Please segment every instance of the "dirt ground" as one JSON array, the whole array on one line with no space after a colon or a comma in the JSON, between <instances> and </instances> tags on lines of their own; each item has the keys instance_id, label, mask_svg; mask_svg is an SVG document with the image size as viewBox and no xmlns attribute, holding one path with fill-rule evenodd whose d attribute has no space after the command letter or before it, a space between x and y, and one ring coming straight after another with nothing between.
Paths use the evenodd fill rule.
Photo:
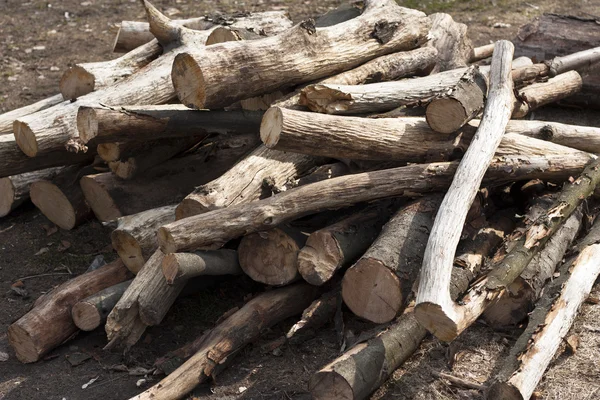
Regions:
<instances>
[{"instance_id":1,"label":"dirt ground","mask_svg":"<svg viewBox=\"0 0 600 400\"><path fill-rule=\"evenodd\" d=\"M72 231L52 231L52 224L29 203L0 222L0 400L34 399L99 400L126 399L155 383L160 377L135 375L136 368L150 368L156 358L180 346L214 325L219 316L232 307L243 304L244 294L262 289L247 279L225 280L202 292L180 299L160 326L149 329L139 344L127 354L102 352L105 336L103 330L82 334L49 354L44 360L32 365L23 365L17 361L6 340L6 328L28 310L36 298L73 276L83 273L97 256L102 255L108 261L114 259L106 230L96 221L91 221ZM110 52L117 22L128 19L143 20L143 9L136 0L72 1L0 0L0 112L5 112L57 93L61 72L73 63L105 60L116 56ZM281 353L271 353L264 346L284 333L295 321L291 319L267 331L262 339L241 351L215 382L198 388L193 396L205 399L308 399L307 383L311 375L340 352L333 326L327 326L315 335L305 337L303 343L283 346ZM434 377L433 371L444 371L480 383L485 382L516 338L518 331L495 332L481 324L477 324L449 346L428 337L413 357L374 395L373 399L480 399L482 393L458 388ZM473 41L479 45L501 38L513 38L519 26L544 11L580 15L600 15L600 0L584 0L565 2L533 0L529 1L499 0L479 1L451 0L409 1L403 4L429 12L448 11L459 21L468 24ZM600 399L600 305L585 304L572 332L580 336L581 342L576 355L561 353L553 362L538 389L543 399ZM237 1L231 0L161 0L154 3L172 17L196 16L215 11L253 11L287 9L295 22L327 11L341 3L336 0ZM567 123L598 124L598 116L581 111L566 112ZM372 326L355 320L348 311L344 317L356 335ZM18 280L24 283L25 297L10 288ZM74 366L69 362L82 355L91 356L82 365ZM81 386L95 378L95 382L85 389ZM2 359L3 352L9 355L7 362ZM450 358L456 360L450 369ZM544 118L541 111L535 117Z\"/></svg>"}]
</instances>

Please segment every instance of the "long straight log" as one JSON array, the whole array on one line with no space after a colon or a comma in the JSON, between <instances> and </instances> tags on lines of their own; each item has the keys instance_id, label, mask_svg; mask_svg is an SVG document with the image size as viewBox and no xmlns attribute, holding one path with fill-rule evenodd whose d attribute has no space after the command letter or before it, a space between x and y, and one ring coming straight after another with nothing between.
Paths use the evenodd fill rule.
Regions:
<instances>
[{"instance_id":1,"label":"long straight log","mask_svg":"<svg viewBox=\"0 0 600 400\"><path fill-rule=\"evenodd\" d=\"M186 250L218 248L230 239L261 230L266 230L299 217L327 209L339 208L365 201L432 191L442 191L449 186L458 165L458 162L415 165L344 176L296 188L250 204L241 204L186 218L164 226L158 230L159 246L167 253ZM581 172L591 157L579 154L544 157L504 156L492 162L483 183L487 185L493 185L520 180L531 179L563 180ZM217 221L228 221L226 226Z\"/></svg>"},{"instance_id":2,"label":"long straight log","mask_svg":"<svg viewBox=\"0 0 600 400\"><path fill-rule=\"evenodd\" d=\"M388 206L375 205L358 212L331 225L311 233L307 240L305 246L298 252L298 271L304 280L313 285L321 286L331 279L337 270L351 263L364 253L375 239L391 214L393 207Z\"/></svg>"},{"instance_id":3,"label":"long straight log","mask_svg":"<svg viewBox=\"0 0 600 400\"><path fill-rule=\"evenodd\" d=\"M430 26L430 21L423 13L399 7L395 2L386 0L367 0L362 15L348 21L328 27L317 28L312 20L305 21L278 35L257 41L231 42L211 46L202 51L184 52L177 56L173 65L172 78L178 97L183 104L197 108L221 108L242 99L255 96L328 76L357 66L376 57L394 52L416 48L425 38ZM243 65L245 68L229 68L230 65ZM306 48L312 49L308 54Z\"/></svg>"},{"instance_id":4,"label":"long straight log","mask_svg":"<svg viewBox=\"0 0 600 400\"><path fill-rule=\"evenodd\" d=\"M580 307L589 295L594 284L600 273L600 244L591 244L583 249L576 259L571 263L567 263L560 271L561 276L545 289L545 294L532 313L528 325L511 350L510 354L505 360L499 372L493 379L486 398L500 400L529 399L542 378L544 372L555 355L573 323ZM559 292L560 296L555 298Z\"/></svg>"},{"instance_id":5,"label":"long straight log","mask_svg":"<svg viewBox=\"0 0 600 400\"><path fill-rule=\"evenodd\" d=\"M259 112L237 111L220 111L192 110L182 105L161 105L157 106L80 107L78 112L77 121L78 130L81 140L86 143L92 140L96 143L136 141L143 141L159 139L217 134L254 133L259 130L260 122L263 114Z\"/></svg>"},{"instance_id":6,"label":"long straight log","mask_svg":"<svg viewBox=\"0 0 600 400\"><path fill-rule=\"evenodd\" d=\"M238 252L234 250L224 249L214 251L204 251L192 253L172 253L165 256L162 263L162 269L164 277L169 285L178 284L197 276L214 275L237 275L244 274L238 261Z\"/></svg>"},{"instance_id":7,"label":"long straight log","mask_svg":"<svg viewBox=\"0 0 600 400\"><path fill-rule=\"evenodd\" d=\"M370 119L303 112L276 107L272 107L266 112L261 125L261 139L266 146L281 151L294 152L318 156L344 158L356 160L367 160L407 162L445 161L459 157L466 151L476 131L476 125L467 125L461 131L451 135L442 135L432 130L423 117L387 118ZM539 140L532 140L516 134L506 133L495 154L522 154L533 155L556 154L572 150ZM513 121L515 125L527 126L528 122ZM517 131L527 135L527 130L522 128ZM546 138L541 135L536 136L540 138Z\"/></svg>"},{"instance_id":8,"label":"long straight log","mask_svg":"<svg viewBox=\"0 0 600 400\"><path fill-rule=\"evenodd\" d=\"M44 296L41 300L37 302L34 308L8 328L8 340L20 361L26 363L36 362L45 354L71 337L78 330L71 319L71 307L79 301L99 291L128 279L130 275L128 271L119 260L93 271L83 274L66 282Z\"/></svg>"},{"instance_id":9,"label":"long straight log","mask_svg":"<svg viewBox=\"0 0 600 400\"><path fill-rule=\"evenodd\" d=\"M73 229L88 219L92 214L91 208L87 203L78 181L88 168L83 168L79 165L75 165L63 168L52 180L39 180L31 184L30 189L30 196L33 203L49 220L61 228L67 230Z\"/></svg>"},{"instance_id":10,"label":"long straight log","mask_svg":"<svg viewBox=\"0 0 600 400\"><path fill-rule=\"evenodd\" d=\"M71 313L74 324L80 329L84 331L91 331L99 327L106 319L112 309L132 282L133 281L129 280L109 287L76 303L72 308Z\"/></svg>"},{"instance_id":11,"label":"long straight log","mask_svg":"<svg viewBox=\"0 0 600 400\"><path fill-rule=\"evenodd\" d=\"M430 234L423 260L415 313L422 325L437 336L443 328L438 328L433 321L434 309L443 315L449 315L451 320L455 320L458 307L451 298L449 292L453 261L465 219L485 174L493 159L493 155L501 141L507 123L510 118L514 101L512 90L511 63L514 47L509 41L498 41L495 46L490 73L490 90L481 123L453 178L452 183L440 207ZM446 337L444 333L439 336Z\"/></svg>"},{"instance_id":12,"label":"long straight log","mask_svg":"<svg viewBox=\"0 0 600 400\"><path fill-rule=\"evenodd\" d=\"M81 179L80 183L87 200L98 219L102 221L110 221L125 215L135 214L147 210L168 205L181 200L196 187L214 179L230 169L233 164L256 144L256 137L233 138L238 140L229 141L225 140L221 146L217 141L214 147L208 149L208 153L202 149L194 154L170 160L147 171L143 176L127 181L122 181L110 173L104 173L85 176Z\"/></svg>"},{"instance_id":13,"label":"long straight log","mask_svg":"<svg viewBox=\"0 0 600 400\"><path fill-rule=\"evenodd\" d=\"M43 99L33 104L9 111L0 115L0 135L12 133L13 125L13 121L19 118L51 107L63 101L62 95L58 94L53 96Z\"/></svg>"},{"instance_id":14,"label":"long straight log","mask_svg":"<svg viewBox=\"0 0 600 400\"><path fill-rule=\"evenodd\" d=\"M309 385L312 397L316 400L336 400L341 398L356 400L365 399L375 390L407 359L412 355L428 332L418 323L412 311L407 311L385 330L366 342L359 343L313 375ZM454 267L452 281L456 283L455 296L467 289L470 281L481 269L483 261L502 240L505 234L512 229L511 221L503 218L494 220L489 226L482 228L473 241L468 241L457 259L469 260L468 264L460 263Z\"/></svg>"},{"instance_id":15,"label":"long straight log","mask_svg":"<svg viewBox=\"0 0 600 400\"><path fill-rule=\"evenodd\" d=\"M432 333L441 340L449 341L454 339L480 316L490 304L505 295L508 286L522 273L534 256L542 250L547 242L569 217L584 199L593 193L600 180L600 159L595 159L589 163L578 179L567 183L553 205L532 224L517 238L514 246L502 260L493 266L493 270L474 285L461 301L460 306L452 301L447 291L440 295L435 300L418 304L415 312L420 323ZM431 286L420 286L418 300L422 289ZM435 279L442 280L443 276L437 274ZM425 299L435 299L431 295ZM438 290L442 291L443 285Z\"/></svg>"},{"instance_id":16,"label":"long straight log","mask_svg":"<svg viewBox=\"0 0 600 400\"><path fill-rule=\"evenodd\" d=\"M314 300L318 293L318 289L306 284L297 284L291 286L267 292L257 296L208 333L205 337L201 346L197 353L176 370L157 384L139 395L132 398L132 400L141 400L150 399L157 400L178 399L182 398L195 387L212 376L214 371L217 366L248 343L259 337L262 331L282 321L287 318L300 313Z\"/></svg>"},{"instance_id":17,"label":"long straight log","mask_svg":"<svg viewBox=\"0 0 600 400\"><path fill-rule=\"evenodd\" d=\"M7 177L0 178L0 217L4 217L24 202L30 198L30 187L32 183L41 180L51 181L64 167L55 167Z\"/></svg>"}]
</instances>

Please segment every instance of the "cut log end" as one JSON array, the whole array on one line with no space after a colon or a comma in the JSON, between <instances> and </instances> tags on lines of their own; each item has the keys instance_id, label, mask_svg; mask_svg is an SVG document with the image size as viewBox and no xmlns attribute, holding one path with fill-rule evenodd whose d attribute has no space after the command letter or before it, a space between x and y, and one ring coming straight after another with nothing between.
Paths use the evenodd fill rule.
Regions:
<instances>
[{"instance_id":1,"label":"cut log end","mask_svg":"<svg viewBox=\"0 0 600 400\"><path fill-rule=\"evenodd\" d=\"M178 220L189 217L194 215L201 214L208 211L204 206L194 199L186 198L178 205L175 212L176 214L176 220Z\"/></svg>"},{"instance_id":2,"label":"cut log end","mask_svg":"<svg viewBox=\"0 0 600 400\"><path fill-rule=\"evenodd\" d=\"M448 342L454 340L458 335L458 327L452 318L446 313L445 313L440 305L427 302L423 302L418 304L415 308L415 316L421 326L422 326L439 339Z\"/></svg>"},{"instance_id":3,"label":"cut log end","mask_svg":"<svg viewBox=\"0 0 600 400\"><path fill-rule=\"evenodd\" d=\"M295 240L280 229L276 228L271 230L250 234L244 237L240 243L238 250L240 265L243 271L255 281L270 285L283 285L292 282L298 275L298 257L299 247Z\"/></svg>"},{"instance_id":4,"label":"cut log end","mask_svg":"<svg viewBox=\"0 0 600 400\"><path fill-rule=\"evenodd\" d=\"M137 274L141 269L145 263L141 247L136 238L127 232L116 230L111 235L112 246L118 254L120 258L126 266L132 273Z\"/></svg>"},{"instance_id":5,"label":"cut log end","mask_svg":"<svg viewBox=\"0 0 600 400\"><path fill-rule=\"evenodd\" d=\"M298 271L308 283L319 286L330 280L335 273L340 267L343 262L342 253L336 240L333 235L327 233L323 233L316 231L309 237L305 246L298 254Z\"/></svg>"},{"instance_id":6,"label":"cut log end","mask_svg":"<svg viewBox=\"0 0 600 400\"><path fill-rule=\"evenodd\" d=\"M171 77L178 97L181 103L191 108L203 109L206 101L205 82L202 70L191 55L186 53L181 53L176 56L174 60Z\"/></svg>"},{"instance_id":7,"label":"cut log end","mask_svg":"<svg viewBox=\"0 0 600 400\"><path fill-rule=\"evenodd\" d=\"M4 217L10 213L12 209L12 205L15 197L15 189L13 184L10 178L6 177L0 179L0 217Z\"/></svg>"},{"instance_id":8,"label":"cut log end","mask_svg":"<svg viewBox=\"0 0 600 400\"><path fill-rule=\"evenodd\" d=\"M95 87L95 76L79 65L75 65L67 70L62 76L59 85L60 91L65 100L71 100L92 92Z\"/></svg>"},{"instance_id":9,"label":"cut log end","mask_svg":"<svg viewBox=\"0 0 600 400\"><path fill-rule=\"evenodd\" d=\"M179 264L177 258L174 253L165 255L162 264L162 268L163 274L167 282L167 284L171 285L174 283L177 276L179 272Z\"/></svg>"},{"instance_id":10,"label":"cut log end","mask_svg":"<svg viewBox=\"0 0 600 400\"><path fill-rule=\"evenodd\" d=\"M98 219L103 222L106 222L114 220L122 216L122 214L117 207L108 192L97 182L91 177L85 176L81 179L80 184L86 199Z\"/></svg>"},{"instance_id":11,"label":"cut log end","mask_svg":"<svg viewBox=\"0 0 600 400\"><path fill-rule=\"evenodd\" d=\"M283 123L283 113L279 107L272 107L266 111L264 115L261 123L260 132L260 137L262 141L267 147L272 148L276 146L279 140L282 129Z\"/></svg>"},{"instance_id":12,"label":"cut log end","mask_svg":"<svg viewBox=\"0 0 600 400\"><path fill-rule=\"evenodd\" d=\"M72 315L73 321L78 328L84 331L91 331L95 329L102 324L102 318L97 309L94 305L82 301L75 304L72 309Z\"/></svg>"},{"instance_id":13,"label":"cut log end","mask_svg":"<svg viewBox=\"0 0 600 400\"><path fill-rule=\"evenodd\" d=\"M334 371L324 371L322 370L313 375L310 381L310 392L314 400L354 400L355 398L351 387L346 380L338 373Z\"/></svg>"},{"instance_id":14,"label":"cut log end","mask_svg":"<svg viewBox=\"0 0 600 400\"><path fill-rule=\"evenodd\" d=\"M355 315L376 323L384 323L393 320L401 309L407 293L402 293L400 279L378 260L363 258L352 268L347 271L342 282L342 296L345 303Z\"/></svg>"},{"instance_id":15,"label":"cut log end","mask_svg":"<svg viewBox=\"0 0 600 400\"><path fill-rule=\"evenodd\" d=\"M29 157L35 157L38 152L38 148L37 141L35 135L27 123L26 123L17 120L13 122L13 130L18 147Z\"/></svg>"},{"instance_id":16,"label":"cut log end","mask_svg":"<svg viewBox=\"0 0 600 400\"><path fill-rule=\"evenodd\" d=\"M96 116L96 110L91 107L80 107L77 116L77 127L80 139L85 143L87 143L95 137L97 136L98 130L98 122Z\"/></svg>"},{"instance_id":17,"label":"cut log end","mask_svg":"<svg viewBox=\"0 0 600 400\"><path fill-rule=\"evenodd\" d=\"M19 361L23 363L32 363L38 361L42 350L38 350L34 339L27 330L21 327L16 323L13 324L8 327L8 340L11 345L12 346Z\"/></svg>"},{"instance_id":18,"label":"cut log end","mask_svg":"<svg viewBox=\"0 0 600 400\"><path fill-rule=\"evenodd\" d=\"M431 102L426 109L426 119L428 124L434 131L445 134L449 134L454 132L461 128L468 119L468 114L459 100L452 98L444 98Z\"/></svg>"},{"instance_id":19,"label":"cut log end","mask_svg":"<svg viewBox=\"0 0 600 400\"><path fill-rule=\"evenodd\" d=\"M234 30L223 27L216 27L210 34L206 40L205 44L206 46L230 41L237 41L241 40Z\"/></svg>"},{"instance_id":20,"label":"cut log end","mask_svg":"<svg viewBox=\"0 0 600 400\"><path fill-rule=\"evenodd\" d=\"M300 104L308 107L312 111L331 114L339 113L348 110L348 106L352 101L352 95L343 92L334 88L331 88L325 85L317 85L319 84L309 86L303 89L301 93Z\"/></svg>"},{"instance_id":21,"label":"cut log end","mask_svg":"<svg viewBox=\"0 0 600 400\"><path fill-rule=\"evenodd\" d=\"M31 184L30 191L30 196L33 203L49 220L61 228L68 230L73 229L77 223L77 219L76 212L68 198L65 195L57 186L50 182L46 181L39 181Z\"/></svg>"},{"instance_id":22,"label":"cut log end","mask_svg":"<svg viewBox=\"0 0 600 400\"><path fill-rule=\"evenodd\" d=\"M161 251L165 254L175 253L178 249L173 237L167 229L163 228L159 228L157 232L157 237L159 245Z\"/></svg>"},{"instance_id":23,"label":"cut log end","mask_svg":"<svg viewBox=\"0 0 600 400\"><path fill-rule=\"evenodd\" d=\"M509 383L505 382L497 382L491 385L486 395L486 399L497 400L525 400L519 390L515 387Z\"/></svg>"}]
</instances>

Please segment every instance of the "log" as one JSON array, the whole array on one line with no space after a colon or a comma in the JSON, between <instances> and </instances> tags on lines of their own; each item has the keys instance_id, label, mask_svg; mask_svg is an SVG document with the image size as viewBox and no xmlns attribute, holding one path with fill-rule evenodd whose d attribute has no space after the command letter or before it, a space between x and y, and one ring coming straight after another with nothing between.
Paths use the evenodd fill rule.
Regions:
<instances>
[{"instance_id":1,"label":"log","mask_svg":"<svg viewBox=\"0 0 600 400\"><path fill-rule=\"evenodd\" d=\"M354 265L345 272L342 284L342 295L345 303L356 316L379 324L391 321L402 312L407 303L423 260L423 255L429 234L438 208L442 200L441 195L431 195L410 203L399 210L383 228L378 237Z\"/></svg>"},{"instance_id":2,"label":"log","mask_svg":"<svg viewBox=\"0 0 600 400\"><path fill-rule=\"evenodd\" d=\"M247 344L259 337L262 331L282 321L287 318L302 312L318 294L318 289L306 284L297 284L291 286L266 292L254 298L224 321L205 335L202 345L197 353L176 370L157 384L139 395L132 398L136 400L153 399L178 399L182 398L197 385L212 377L216 367Z\"/></svg>"},{"instance_id":3,"label":"log","mask_svg":"<svg viewBox=\"0 0 600 400\"><path fill-rule=\"evenodd\" d=\"M443 13L434 13L429 16L432 22L432 26L429 34L431 38L427 45L434 47L438 53L438 60L435 66L431 72L433 74L448 70L464 67L468 65L473 54L473 46L467 34L467 25L455 22L450 15Z\"/></svg>"},{"instance_id":4,"label":"log","mask_svg":"<svg viewBox=\"0 0 600 400\"><path fill-rule=\"evenodd\" d=\"M131 280L128 280L102 290L97 293L78 302L72 307L71 313L74 324L80 329L84 331L91 331L99 327L105 322L108 315L131 283Z\"/></svg>"},{"instance_id":5,"label":"log","mask_svg":"<svg viewBox=\"0 0 600 400\"><path fill-rule=\"evenodd\" d=\"M339 285L337 285L334 289L327 292L311 303L311 305L304 310L300 320L293 325L285 335L286 340L290 340L297 337L303 333L311 330L315 331L324 325L333 320L338 309L341 305L342 300Z\"/></svg>"},{"instance_id":6,"label":"log","mask_svg":"<svg viewBox=\"0 0 600 400\"><path fill-rule=\"evenodd\" d=\"M38 361L41 357L70 338L78 331L71 318L71 307L79 301L99 291L129 279L130 275L128 271L120 261L115 261L96 270L81 275L64 283L53 290L36 303L34 308L8 327L8 341L13 348L18 359L24 363L30 363Z\"/></svg>"},{"instance_id":7,"label":"log","mask_svg":"<svg viewBox=\"0 0 600 400\"><path fill-rule=\"evenodd\" d=\"M112 245L123 262L132 273L137 274L151 255L157 249L156 234L156 230L163 225L175 221L175 205L169 205L167 206L151 209L138 213L118 218L114 223L115 228L111 234L111 239Z\"/></svg>"},{"instance_id":8,"label":"log","mask_svg":"<svg viewBox=\"0 0 600 400\"><path fill-rule=\"evenodd\" d=\"M220 175L229 170L234 163L256 144L256 137L241 137L231 141L224 141L222 146L218 143L207 151L200 151L195 154L170 160L147 171L143 176L133 180L125 181L118 179L111 173L103 173L84 176L80 182L83 192L95 215L101 221L110 221L126 215L134 214L147 210L168 205L181 200L197 186L213 180Z\"/></svg>"},{"instance_id":9,"label":"log","mask_svg":"<svg viewBox=\"0 0 600 400\"><path fill-rule=\"evenodd\" d=\"M173 65L172 78L178 97L183 104L200 109L204 108L215 109L227 106L237 101L328 76L353 68L376 57L394 52L416 48L425 39L431 22L423 13L399 7L394 2L385 0L377 1L365 1L365 8L361 15L348 21L328 27L317 28L312 20L307 20L280 34L259 41L235 42L210 46L202 51L186 51L177 56ZM244 65L244 68L228 68L229 65ZM310 54L306 52L307 47L311 49Z\"/></svg>"},{"instance_id":10,"label":"log","mask_svg":"<svg viewBox=\"0 0 600 400\"><path fill-rule=\"evenodd\" d=\"M0 178L0 217L7 216L10 212L29 199L30 186L34 182L41 180L52 180L64 167L55 167L7 177Z\"/></svg>"},{"instance_id":11,"label":"log","mask_svg":"<svg viewBox=\"0 0 600 400\"><path fill-rule=\"evenodd\" d=\"M590 294L593 285L600 273L600 244L592 244L585 247L572 263L566 263L560 270L561 276L546 288L544 295L531 315L528 325L511 350L489 388L486 398L507 400L518 399L529 399L542 378L544 372L554 357L572 325L580 307Z\"/></svg>"},{"instance_id":12,"label":"log","mask_svg":"<svg viewBox=\"0 0 600 400\"><path fill-rule=\"evenodd\" d=\"M520 235L516 235L515 239L516 243L503 259L493 265L492 271L486 276L478 280L461 301L461 306L454 303L446 292L449 301L445 302L440 306L432 302L417 304L416 315L422 325L441 340L449 341L455 338L478 318L492 302L506 294L507 287L522 273L534 256L542 250L549 239L568 218L585 198L592 194L600 179L600 159L595 159L589 163L578 179L566 183L562 191L553 205ZM418 300L421 292L427 286L420 286ZM438 274L435 279L442 280L442 276Z\"/></svg>"},{"instance_id":13,"label":"log","mask_svg":"<svg viewBox=\"0 0 600 400\"><path fill-rule=\"evenodd\" d=\"M446 326L438 326L438 314L448 316L449 321L458 321L457 309L460 309L450 297L449 290L453 261L460 236L468 211L476 195L483 177L504 134L507 122L510 118L514 101L512 90L511 63L514 47L509 41L498 41L495 46L490 73L490 90L481 123L453 178L452 183L440 207L430 234L423 260L423 264L416 303L415 314L421 324L436 336L447 340Z\"/></svg>"},{"instance_id":14,"label":"log","mask_svg":"<svg viewBox=\"0 0 600 400\"><path fill-rule=\"evenodd\" d=\"M65 230L70 230L78 226L89 218L92 214L90 206L87 203L78 181L87 168L82 169L81 165L76 165L63 168L59 173L50 180L39 180L32 183L30 187L30 196L33 203L50 221Z\"/></svg>"},{"instance_id":15,"label":"log","mask_svg":"<svg viewBox=\"0 0 600 400\"><path fill-rule=\"evenodd\" d=\"M163 50L157 40L152 40L130 51L126 54L118 58L112 60L97 62L76 64L64 72L59 83L60 92L65 100L74 100L93 91L112 85L124 78L128 77L160 56Z\"/></svg>"},{"instance_id":16,"label":"log","mask_svg":"<svg viewBox=\"0 0 600 400\"><path fill-rule=\"evenodd\" d=\"M387 221L394 209L390 204L371 206L333 224L311 233L302 249L298 252L298 271L304 280L313 285L320 286L330 280L339 269L352 263L367 250L376 238L382 227Z\"/></svg>"},{"instance_id":17,"label":"log","mask_svg":"<svg viewBox=\"0 0 600 400\"><path fill-rule=\"evenodd\" d=\"M490 57L492 56L495 44L493 43L490 44L481 46L473 48L469 58L469 63L473 63Z\"/></svg>"},{"instance_id":18,"label":"log","mask_svg":"<svg viewBox=\"0 0 600 400\"><path fill-rule=\"evenodd\" d=\"M97 151L100 158L107 163L118 161L122 156L122 154L129 154L133 152L136 146L139 146L139 142L115 142L111 143L102 143L97 146Z\"/></svg>"},{"instance_id":19,"label":"log","mask_svg":"<svg viewBox=\"0 0 600 400\"><path fill-rule=\"evenodd\" d=\"M94 107L102 104L112 106L123 104L132 105L145 104L153 105L166 103L175 98L175 92L169 75L175 55L186 50L188 47L203 46L209 31L194 31L173 23L145 0L144 2L153 33L165 50L164 54L135 73L113 85L78 98L75 102L65 101L43 111L15 120L13 127L17 143L24 153L31 157L47 152L62 149L72 137L77 137L76 117L78 108L82 106ZM271 14L250 18L239 18L233 26L243 28L247 27L259 30L265 25L272 26L275 31L289 28L289 20L282 12L277 19ZM261 19L268 18L268 22Z\"/></svg>"},{"instance_id":20,"label":"log","mask_svg":"<svg viewBox=\"0 0 600 400\"><path fill-rule=\"evenodd\" d=\"M259 129L262 113L242 111L219 111L193 110L181 105L160 105L158 106L80 107L78 112L77 119L78 132L83 143L87 143L92 140L96 143L139 141L195 136L208 136L214 134L243 134L256 133Z\"/></svg>"},{"instance_id":21,"label":"log","mask_svg":"<svg viewBox=\"0 0 600 400\"><path fill-rule=\"evenodd\" d=\"M466 151L479 123L465 126L461 131L451 135L441 135L431 129L423 118L416 117L367 119L363 118L310 113L276 107L272 107L265 113L260 132L261 139L266 146L275 150L307 154L316 156L345 158L355 160L364 160L408 162L445 161L458 158ZM532 140L516 134L506 133L498 149L496 155L513 154L535 155L558 154L574 150L538 140ZM513 121L518 133L528 134L544 140L548 137L523 128L533 124L524 120L523 124ZM594 132L600 132L596 127Z\"/></svg>"},{"instance_id":22,"label":"log","mask_svg":"<svg viewBox=\"0 0 600 400\"><path fill-rule=\"evenodd\" d=\"M308 235L298 229L283 225L282 226L262 232L251 233L243 237L238 248L240 266L247 275L255 281L269 285L282 286L290 283L300 278L298 271L298 253L306 242Z\"/></svg>"},{"instance_id":23,"label":"log","mask_svg":"<svg viewBox=\"0 0 600 400\"><path fill-rule=\"evenodd\" d=\"M16 109L0 114L0 135L12 133L13 125L13 121L19 118L53 106L63 101L61 94L59 94L41 100L33 104Z\"/></svg>"},{"instance_id":24,"label":"log","mask_svg":"<svg viewBox=\"0 0 600 400\"><path fill-rule=\"evenodd\" d=\"M213 249L220 247L230 239L261 230L267 230L302 216L328 209L339 208L366 201L433 191L444 191L449 185L459 163L442 163L420 164L344 176L296 188L250 204L240 204L183 219L166 225L158 230L159 246L167 253L186 250ZM545 156L541 157L503 156L493 161L483 182L487 185L494 185L521 180L538 179L556 181L561 181L581 172L591 157L578 155ZM229 221L224 226L221 221Z\"/></svg>"},{"instance_id":25,"label":"log","mask_svg":"<svg viewBox=\"0 0 600 400\"><path fill-rule=\"evenodd\" d=\"M14 135L0 135L0 178L41 170L49 168L90 162L94 159L95 151L81 152L77 153L69 152L65 148L52 152L33 158L26 156L19 148L15 139Z\"/></svg>"},{"instance_id":26,"label":"log","mask_svg":"<svg viewBox=\"0 0 600 400\"><path fill-rule=\"evenodd\" d=\"M552 278L554 273L579 231L581 223L582 213L578 210L572 214L550 239L542 251L536 255L521 274L507 288L507 293L490 305L483 314L483 318L493 327L499 327L515 325L524 320L533 309L535 303L540 297L546 283Z\"/></svg>"},{"instance_id":27,"label":"log","mask_svg":"<svg viewBox=\"0 0 600 400\"><path fill-rule=\"evenodd\" d=\"M204 185L197 188L185 198L177 208L176 213L177 219L184 218L213 210L238 204L248 203L270 195L265 189L263 182L268 180L272 186L278 187L318 165L323 164L327 161L316 157L292 153L287 153L271 150L261 145L234 166L220 177Z\"/></svg>"},{"instance_id":28,"label":"log","mask_svg":"<svg viewBox=\"0 0 600 400\"><path fill-rule=\"evenodd\" d=\"M207 251L191 253L173 253L166 255L162 263L162 271L168 285L178 284L197 276L214 275L241 275L243 272L238 261L238 254L235 250L223 249L213 251Z\"/></svg>"}]
</instances>

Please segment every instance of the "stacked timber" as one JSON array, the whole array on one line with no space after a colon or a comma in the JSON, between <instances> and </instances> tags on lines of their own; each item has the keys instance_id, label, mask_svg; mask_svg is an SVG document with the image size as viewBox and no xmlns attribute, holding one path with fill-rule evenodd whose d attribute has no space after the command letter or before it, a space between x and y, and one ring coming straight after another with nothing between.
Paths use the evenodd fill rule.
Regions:
<instances>
[{"instance_id":1,"label":"stacked timber","mask_svg":"<svg viewBox=\"0 0 600 400\"><path fill-rule=\"evenodd\" d=\"M481 316L493 327L529 323L500 372L486 386L489 398L529 398L600 271L596 226L584 233L586 204L600 182L600 128L522 119L541 106L569 99L589 86L588 76L600 58L593 38L578 48L567 41L554 50L543 38L553 35L544 18L521 31L518 54L544 49L535 61L515 57L515 48L508 40L474 49L465 27L446 14L431 15L399 6L392 0L368 0L343 6L320 17L293 25L284 12L269 12L170 20L146 0L142 0L148 22L122 22L114 50L126 53L113 61L77 64L65 72L60 82L61 94L0 116L0 218L29 199L48 219L62 229L74 229L95 216L109 229L118 260L67 282L40 298L29 312L11 325L7 337L21 362L36 362L79 330L105 329L108 349L134 347L148 327L160 324L184 290L199 290L196 283L214 275L246 276L267 288L188 345L174 352L183 364L135 399L183 399L194 387L215 376L218 367L271 326L303 313L283 340L341 318L343 310L383 327L313 374L309 388L315 399L366 399L417 349L428 331L444 342L453 340ZM558 271L562 278L548 284Z\"/></svg>"}]
</instances>

